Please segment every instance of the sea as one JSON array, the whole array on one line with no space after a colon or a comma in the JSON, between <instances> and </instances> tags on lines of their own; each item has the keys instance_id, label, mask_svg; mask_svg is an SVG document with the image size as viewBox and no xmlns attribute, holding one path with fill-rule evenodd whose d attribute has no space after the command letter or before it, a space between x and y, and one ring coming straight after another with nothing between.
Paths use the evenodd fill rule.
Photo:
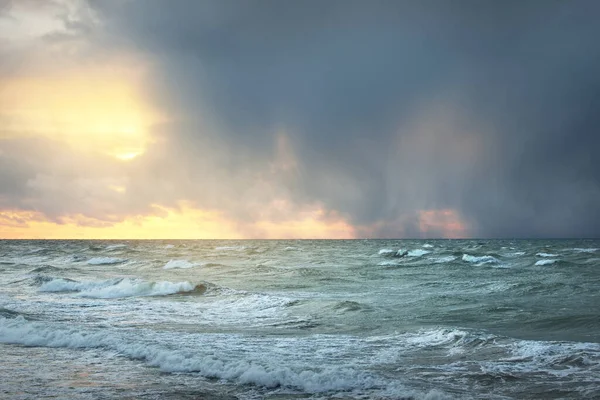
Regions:
<instances>
[{"instance_id":1,"label":"sea","mask_svg":"<svg viewBox=\"0 0 600 400\"><path fill-rule=\"evenodd\" d=\"M343 399L600 399L600 240L408 240L88 241L68 240L62 241L0 240L0 399Z\"/></svg>"}]
</instances>

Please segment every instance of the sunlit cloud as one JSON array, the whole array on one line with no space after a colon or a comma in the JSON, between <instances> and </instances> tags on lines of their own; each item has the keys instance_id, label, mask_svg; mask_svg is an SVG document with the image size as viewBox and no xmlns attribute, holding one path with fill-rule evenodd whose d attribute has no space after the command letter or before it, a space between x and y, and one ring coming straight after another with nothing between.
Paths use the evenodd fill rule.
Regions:
<instances>
[{"instance_id":1,"label":"sunlit cloud","mask_svg":"<svg viewBox=\"0 0 600 400\"><path fill-rule=\"evenodd\" d=\"M2 87L0 94L0 120L3 126L0 132L0 139L17 136L44 136L63 142L77 151L98 152L113 156L122 160L130 160L143 153L152 140L149 134L149 127L160 119L147 106L131 76L134 72L123 70L110 71L93 70L77 71L77 75L59 75L30 78L9 78L0 83Z\"/></svg>"},{"instance_id":2,"label":"sunlit cloud","mask_svg":"<svg viewBox=\"0 0 600 400\"><path fill-rule=\"evenodd\" d=\"M419 229L424 237L458 238L462 238L469 237L470 230L468 225L460 215L457 210L449 209L435 209L431 210L421 210L418 212L419 222Z\"/></svg>"}]
</instances>

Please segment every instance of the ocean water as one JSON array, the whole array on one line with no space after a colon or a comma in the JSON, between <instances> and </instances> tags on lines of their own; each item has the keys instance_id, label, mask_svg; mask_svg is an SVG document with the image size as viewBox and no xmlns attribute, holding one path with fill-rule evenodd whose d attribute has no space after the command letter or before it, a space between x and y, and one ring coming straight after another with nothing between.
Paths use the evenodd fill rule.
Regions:
<instances>
[{"instance_id":1,"label":"ocean water","mask_svg":"<svg viewBox=\"0 0 600 400\"><path fill-rule=\"evenodd\" d=\"M600 240L428 240L384 240L304 241L0 241L0 398L15 399L66 398L81 399L430 399L557 399L600 398Z\"/></svg>"}]
</instances>

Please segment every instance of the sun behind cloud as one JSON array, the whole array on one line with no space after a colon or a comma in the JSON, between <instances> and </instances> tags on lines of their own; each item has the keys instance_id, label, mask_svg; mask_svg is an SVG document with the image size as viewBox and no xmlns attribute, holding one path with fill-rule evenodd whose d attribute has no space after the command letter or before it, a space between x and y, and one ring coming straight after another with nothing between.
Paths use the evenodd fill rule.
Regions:
<instances>
[{"instance_id":1,"label":"sun behind cloud","mask_svg":"<svg viewBox=\"0 0 600 400\"><path fill-rule=\"evenodd\" d=\"M0 102L0 119L3 125L2 137L41 136L62 142L76 151L104 153L122 161L130 160L144 153L151 141L148 131L150 126L159 120L158 115L148 107L138 87L135 70L117 66L109 69L85 68L72 72L33 77L24 76L1 81Z\"/></svg>"}]
</instances>

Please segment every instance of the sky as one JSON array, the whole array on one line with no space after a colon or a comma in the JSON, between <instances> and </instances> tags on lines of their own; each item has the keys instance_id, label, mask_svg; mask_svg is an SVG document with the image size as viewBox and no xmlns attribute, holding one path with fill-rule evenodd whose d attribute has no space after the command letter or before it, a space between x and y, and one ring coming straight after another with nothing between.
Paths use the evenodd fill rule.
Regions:
<instances>
[{"instance_id":1,"label":"sky","mask_svg":"<svg viewBox=\"0 0 600 400\"><path fill-rule=\"evenodd\" d=\"M351 238L545 238L600 237L600 2L595 0L553 1L430 0L412 1L142 0L0 0L0 238L170 239Z\"/></svg>"}]
</instances>

